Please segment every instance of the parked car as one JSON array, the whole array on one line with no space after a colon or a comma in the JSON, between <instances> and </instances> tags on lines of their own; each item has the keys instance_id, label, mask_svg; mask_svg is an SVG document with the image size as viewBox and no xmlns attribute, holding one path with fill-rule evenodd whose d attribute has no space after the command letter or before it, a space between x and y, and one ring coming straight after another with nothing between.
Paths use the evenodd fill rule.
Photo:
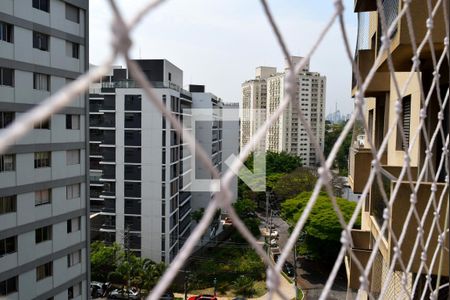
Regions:
<instances>
[{"instance_id":1,"label":"parked car","mask_svg":"<svg viewBox=\"0 0 450 300\"><path fill-rule=\"evenodd\" d=\"M93 281L90 284L90 293L92 298L95 298L102 297L104 292L103 288L104 284L99 282Z\"/></svg>"},{"instance_id":2,"label":"parked car","mask_svg":"<svg viewBox=\"0 0 450 300\"><path fill-rule=\"evenodd\" d=\"M115 289L111 291L108 297L108 299L128 299L139 300L140 298L139 291L135 288L130 288L127 293L127 289Z\"/></svg>"},{"instance_id":3,"label":"parked car","mask_svg":"<svg viewBox=\"0 0 450 300\"><path fill-rule=\"evenodd\" d=\"M164 293L160 298L160 300L171 300L175 299L174 294L171 292L166 292L168 293Z\"/></svg>"},{"instance_id":4,"label":"parked car","mask_svg":"<svg viewBox=\"0 0 450 300\"><path fill-rule=\"evenodd\" d=\"M295 271L294 267L291 263L286 261L283 266L283 272L287 274L290 277L294 277L295 275Z\"/></svg>"},{"instance_id":5,"label":"parked car","mask_svg":"<svg viewBox=\"0 0 450 300\"><path fill-rule=\"evenodd\" d=\"M199 295L197 296L192 296L187 299L189 300L217 300L217 297L212 295Z\"/></svg>"}]
</instances>

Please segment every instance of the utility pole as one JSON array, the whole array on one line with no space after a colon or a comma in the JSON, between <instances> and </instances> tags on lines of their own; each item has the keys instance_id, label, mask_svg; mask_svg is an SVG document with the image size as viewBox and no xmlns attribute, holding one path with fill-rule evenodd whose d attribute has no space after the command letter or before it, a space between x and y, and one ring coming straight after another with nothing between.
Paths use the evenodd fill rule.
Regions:
<instances>
[{"instance_id":1,"label":"utility pole","mask_svg":"<svg viewBox=\"0 0 450 300\"><path fill-rule=\"evenodd\" d=\"M127 299L130 299L130 259L129 261L130 255L129 256L130 249L129 228L128 224L125 230L124 239L124 241L126 254L127 266L128 267L127 270Z\"/></svg>"},{"instance_id":2,"label":"utility pole","mask_svg":"<svg viewBox=\"0 0 450 300\"><path fill-rule=\"evenodd\" d=\"M213 281L214 285L214 297L216 297L217 287L217 281L216 276Z\"/></svg>"},{"instance_id":3,"label":"utility pole","mask_svg":"<svg viewBox=\"0 0 450 300\"><path fill-rule=\"evenodd\" d=\"M184 300L187 300L188 287L189 275L190 271L184 270L186 271L182 271L185 273L184 288Z\"/></svg>"},{"instance_id":4,"label":"utility pole","mask_svg":"<svg viewBox=\"0 0 450 300\"><path fill-rule=\"evenodd\" d=\"M297 245L298 239L295 244L293 249L294 261L294 281L296 300L298 299L298 294L297 277Z\"/></svg>"}]
</instances>

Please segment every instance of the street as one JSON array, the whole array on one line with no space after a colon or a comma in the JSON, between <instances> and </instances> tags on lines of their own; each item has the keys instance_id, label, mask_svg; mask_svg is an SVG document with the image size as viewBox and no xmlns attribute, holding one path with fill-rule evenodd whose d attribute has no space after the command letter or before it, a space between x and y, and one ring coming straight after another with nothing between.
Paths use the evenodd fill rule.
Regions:
<instances>
[{"instance_id":1,"label":"street","mask_svg":"<svg viewBox=\"0 0 450 300\"><path fill-rule=\"evenodd\" d=\"M305 299L318 299L323 289L329 274L327 268L318 263L303 259L299 259L297 265L297 275L298 277L297 282L305 294ZM345 276L339 274L335 281L335 283L332 288L327 299L334 300L338 300L355 299L356 294L347 295L347 290L346 286L347 284ZM277 216L272 217L272 222L275 226L279 234L278 244L281 250L283 250L290 235L289 232L289 225L281 218ZM286 259L294 265L294 259L293 252L292 250ZM265 216L258 214L259 217L265 222Z\"/></svg>"}]
</instances>

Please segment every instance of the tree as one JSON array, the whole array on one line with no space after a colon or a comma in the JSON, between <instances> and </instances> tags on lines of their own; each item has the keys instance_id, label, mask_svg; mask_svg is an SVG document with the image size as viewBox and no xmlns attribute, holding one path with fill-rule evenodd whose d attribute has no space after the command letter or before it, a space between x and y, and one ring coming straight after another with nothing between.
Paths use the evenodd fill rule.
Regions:
<instances>
[{"instance_id":1,"label":"tree","mask_svg":"<svg viewBox=\"0 0 450 300\"><path fill-rule=\"evenodd\" d=\"M334 165L339 171L340 175L346 176L348 172L348 157L351 144L352 140L352 132L350 132L345 138L338 152L334 161ZM326 129L324 147L324 153L325 157L328 157L334 145L344 129L345 123L339 123L337 124L332 124L326 125Z\"/></svg>"},{"instance_id":2,"label":"tree","mask_svg":"<svg viewBox=\"0 0 450 300\"><path fill-rule=\"evenodd\" d=\"M340 240L342 229L335 211L334 210L330 198L323 191L318 197L316 202L311 211L307 221L304 227L304 231L306 235L304 243L300 249L300 253L309 255L313 258L331 262L335 260L340 248ZM287 200L281 205L282 209L282 217L292 226L294 226L303 212L311 196L312 192L303 192L295 197ZM348 222L351 217L356 206L356 203L340 198L336 198L337 203L343 215L345 221ZM359 218L355 225L356 228L361 227Z\"/></svg>"},{"instance_id":3,"label":"tree","mask_svg":"<svg viewBox=\"0 0 450 300\"><path fill-rule=\"evenodd\" d=\"M298 168L290 173L281 176L277 180L272 189L278 200L284 200L295 196L302 192L307 191L311 191L313 190L317 180L317 174L313 171L306 168Z\"/></svg>"},{"instance_id":4,"label":"tree","mask_svg":"<svg viewBox=\"0 0 450 300\"><path fill-rule=\"evenodd\" d=\"M191 216L194 221L196 221L196 223L199 223L202 218L204 214L204 210L206 209L203 208L201 208L191 213Z\"/></svg>"},{"instance_id":5,"label":"tree","mask_svg":"<svg viewBox=\"0 0 450 300\"><path fill-rule=\"evenodd\" d=\"M260 234L259 226L260 222L259 218L255 215L256 207L257 207L255 202L249 199L238 199L238 201L233 204L234 209L239 217L244 223L250 231L257 238ZM240 241L244 239L236 230L232 236L232 239Z\"/></svg>"},{"instance_id":6,"label":"tree","mask_svg":"<svg viewBox=\"0 0 450 300\"><path fill-rule=\"evenodd\" d=\"M104 242L96 241L91 244L91 252L90 256L91 266L91 275L93 280L104 282L108 281L108 274L115 271L117 267L117 262L123 255L122 249L119 245L115 243L109 246L105 245Z\"/></svg>"}]
</instances>

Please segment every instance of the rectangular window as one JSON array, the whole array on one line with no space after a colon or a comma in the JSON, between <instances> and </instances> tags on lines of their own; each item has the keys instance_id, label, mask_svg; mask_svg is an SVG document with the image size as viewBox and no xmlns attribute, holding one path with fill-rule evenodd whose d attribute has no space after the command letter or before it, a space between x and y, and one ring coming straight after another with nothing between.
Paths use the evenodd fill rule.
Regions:
<instances>
[{"instance_id":1,"label":"rectangular window","mask_svg":"<svg viewBox=\"0 0 450 300\"><path fill-rule=\"evenodd\" d=\"M72 199L79 198L80 196L80 183L66 186L66 199Z\"/></svg>"},{"instance_id":2,"label":"rectangular window","mask_svg":"<svg viewBox=\"0 0 450 300\"><path fill-rule=\"evenodd\" d=\"M3 281L0 281L0 296L5 296L18 291L18 277L16 276L13 277Z\"/></svg>"},{"instance_id":3,"label":"rectangular window","mask_svg":"<svg viewBox=\"0 0 450 300\"><path fill-rule=\"evenodd\" d=\"M15 171L15 165L16 159L15 154L7 154L3 155L0 155L0 172L8 172Z\"/></svg>"},{"instance_id":4,"label":"rectangular window","mask_svg":"<svg viewBox=\"0 0 450 300\"><path fill-rule=\"evenodd\" d=\"M32 7L47 12L49 12L49 5L50 7L49 1L51 0L33 0Z\"/></svg>"},{"instance_id":5,"label":"rectangular window","mask_svg":"<svg viewBox=\"0 0 450 300\"><path fill-rule=\"evenodd\" d=\"M12 195L10 196L6 196L0 197L0 215L3 214L15 212L17 211L17 197L16 195Z\"/></svg>"},{"instance_id":6,"label":"rectangular window","mask_svg":"<svg viewBox=\"0 0 450 300\"><path fill-rule=\"evenodd\" d=\"M13 43L13 25L4 22L0 22L0 40L10 43Z\"/></svg>"},{"instance_id":7,"label":"rectangular window","mask_svg":"<svg viewBox=\"0 0 450 300\"><path fill-rule=\"evenodd\" d=\"M78 23L80 22L80 12L79 8L74 6L67 3L65 5L65 15L66 19L73 22Z\"/></svg>"},{"instance_id":8,"label":"rectangular window","mask_svg":"<svg viewBox=\"0 0 450 300\"><path fill-rule=\"evenodd\" d=\"M66 41L66 56L71 57L77 59L79 59L79 45L78 43L74 43L69 41Z\"/></svg>"},{"instance_id":9,"label":"rectangular window","mask_svg":"<svg viewBox=\"0 0 450 300\"><path fill-rule=\"evenodd\" d=\"M13 122L15 117L15 113L13 112L0 112L0 128L6 128L9 124Z\"/></svg>"},{"instance_id":10,"label":"rectangular window","mask_svg":"<svg viewBox=\"0 0 450 300\"><path fill-rule=\"evenodd\" d=\"M50 75L39 73L33 73L33 89L38 90L46 91L50 91Z\"/></svg>"},{"instance_id":11,"label":"rectangular window","mask_svg":"<svg viewBox=\"0 0 450 300\"><path fill-rule=\"evenodd\" d=\"M81 223L81 217L77 217L72 219L67 220L67 233L70 233L81 230L80 229Z\"/></svg>"},{"instance_id":12,"label":"rectangular window","mask_svg":"<svg viewBox=\"0 0 450 300\"><path fill-rule=\"evenodd\" d=\"M79 283L73 286L68 288L68 299L72 299L81 295L81 293L82 285L80 281Z\"/></svg>"},{"instance_id":13,"label":"rectangular window","mask_svg":"<svg viewBox=\"0 0 450 300\"><path fill-rule=\"evenodd\" d=\"M10 237L0 240L0 258L6 255L17 252L17 236L12 236L14 237ZM1 296L1 292L0 294Z\"/></svg>"},{"instance_id":14,"label":"rectangular window","mask_svg":"<svg viewBox=\"0 0 450 300\"><path fill-rule=\"evenodd\" d=\"M49 35L42 33L34 31L33 32L33 48L38 49L42 51L49 51L49 42L50 38Z\"/></svg>"},{"instance_id":15,"label":"rectangular window","mask_svg":"<svg viewBox=\"0 0 450 300\"><path fill-rule=\"evenodd\" d=\"M40 243L46 241L52 240L52 225L50 225L48 226L42 227L35 230L35 241L36 243Z\"/></svg>"},{"instance_id":16,"label":"rectangular window","mask_svg":"<svg viewBox=\"0 0 450 300\"><path fill-rule=\"evenodd\" d=\"M0 68L0 85L13 87L14 85L14 70L9 68Z\"/></svg>"},{"instance_id":17,"label":"rectangular window","mask_svg":"<svg viewBox=\"0 0 450 300\"><path fill-rule=\"evenodd\" d=\"M50 119L45 120L41 121L40 121L34 125L34 129L50 129L50 122L51 124Z\"/></svg>"},{"instance_id":18,"label":"rectangular window","mask_svg":"<svg viewBox=\"0 0 450 300\"><path fill-rule=\"evenodd\" d=\"M66 129L77 130L81 129L80 128L80 115L66 115Z\"/></svg>"},{"instance_id":19,"label":"rectangular window","mask_svg":"<svg viewBox=\"0 0 450 300\"><path fill-rule=\"evenodd\" d=\"M40 190L35 192L35 206L47 204L51 203L51 189L43 189L45 190Z\"/></svg>"},{"instance_id":20,"label":"rectangular window","mask_svg":"<svg viewBox=\"0 0 450 300\"><path fill-rule=\"evenodd\" d=\"M68 268L80 263L81 263L81 250L77 250L77 251L71 253L67 255L67 266Z\"/></svg>"},{"instance_id":21,"label":"rectangular window","mask_svg":"<svg viewBox=\"0 0 450 300\"><path fill-rule=\"evenodd\" d=\"M34 155L34 168L39 168L50 167L51 165L51 152L35 152Z\"/></svg>"},{"instance_id":22,"label":"rectangular window","mask_svg":"<svg viewBox=\"0 0 450 300\"><path fill-rule=\"evenodd\" d=\"M36 268L36 281L38 281L46 278L52 276L53 270L53 263L52 261L45 264L41 265Z\"/></svg>"},{"instance_id":23,"label":"rectangular window","mask_svg":"<svg viewBox=\"0 0 450 300\"><path fill-rule=\"evenodd\" d=\"M402 100L402 111L400 116L400 120L405 140L403 140L401 133L400 128L397 123L397 133L396 146L396 150L400 150L407 151L409 147L410 133L411 106L411 95L407 95L409 96L405 96Z\"/></svg>"},{"instance_id":24,"label":"rectangular window","mask_svg":"<svg viewBox=\"0 0 450 300\"><path fill-rule=\"evenodd\" d=\"M78 149L74 149L76 150L67 150L66 153L66 165L75 165L80 164L80 150Z\"/></svg>"}]
</instances>

